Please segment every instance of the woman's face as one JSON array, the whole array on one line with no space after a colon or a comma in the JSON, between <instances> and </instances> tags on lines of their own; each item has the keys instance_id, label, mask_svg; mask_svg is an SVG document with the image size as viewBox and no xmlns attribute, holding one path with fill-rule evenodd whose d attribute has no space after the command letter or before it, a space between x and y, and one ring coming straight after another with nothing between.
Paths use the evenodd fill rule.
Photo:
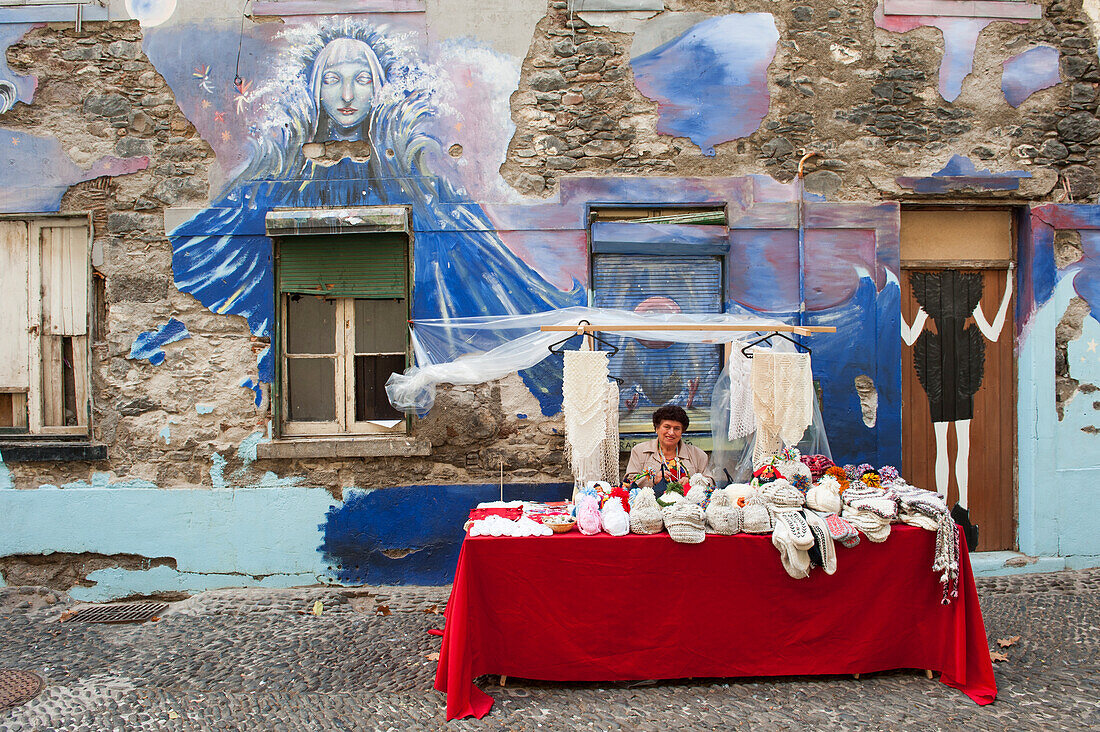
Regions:
<instances>
[{"instance_id":1,"label":"woman's face","mask_svg":"<svg viewBox=\"0 0 1100 732\"><path fill-rule=\"evenodd\" d=\"M330 64L322 74L320 96L323 109L338 127L347 130L354 128L361 124L368 115L375 88L375 81L369 66L364 61L344 61Z\"/></svg>"},{"instance_id":2,"label":"woman's face","mask_svg":"<svg viewBox=\"0 0 1100 732\"><path fill-rule=\"evenodd\" d=\"M670 450L675 449L682 437L683 427L679 421L669 420L662 420L656 428L656 433L660 444L664 447Z\"/></svg>"}]
</instances>

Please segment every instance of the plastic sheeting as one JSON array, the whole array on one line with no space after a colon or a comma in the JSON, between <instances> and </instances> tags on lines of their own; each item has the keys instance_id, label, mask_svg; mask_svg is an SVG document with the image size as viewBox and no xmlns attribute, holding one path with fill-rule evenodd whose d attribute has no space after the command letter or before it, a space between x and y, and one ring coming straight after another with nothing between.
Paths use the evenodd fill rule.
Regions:
<instances>
[{"instance_id":1,"label":"plastic sheeting","mask_svg":"<svg viewBox=\"0 0 1100 732\"><path fill-rule=\"evenodd\" d=\"M670 325L754 325L764 332L784 323L780 320L720 314L651 313L645 314L605 308L573 307L540 313L448 319L417 320L412 323L412 342L416 365L399 374L392 374L386 383L386 392L394 409L424 415L434 403L436 386L441 383L468 385L484 383L533 367L550 356L549 346L568 337L569 333L538 330L545 325L577 325L582 319L599 326L654 326L654 331L629 331L634 338L684 343L728 343L753 338L751 332L715 330L669 331L660 328ZM726 421L715 423L728 425L728 396L726 402ZM578 336L571 347L578 348L581 342Z\"/></svg>"},{"instance_id":2,"label":"plastic sheeting","mask_svg":"<svg viewBox=\"0 0 1100 732\"><path fill-rule=\"evenodd\" d=\"M740 439L730 440L727 427L730 421L730 376L728 362L716 381L711 403L712 436L713 440L709 470L720 486L726 483L746 483L751 480L753 469L753 450L755 443L755 431ZM813 421L796 445L803 455L820 454L832 458L818 400L815 396L813 400ZM794 346L779 339L774 339L777 351L794 351Z\"/></svg>"}]
</instances>

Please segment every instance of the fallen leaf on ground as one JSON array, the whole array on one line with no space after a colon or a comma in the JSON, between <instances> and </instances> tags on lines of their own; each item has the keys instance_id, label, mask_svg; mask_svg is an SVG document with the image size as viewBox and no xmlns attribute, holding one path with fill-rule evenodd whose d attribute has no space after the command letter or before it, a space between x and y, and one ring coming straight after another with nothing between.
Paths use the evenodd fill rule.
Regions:
<instances>
[{"instance_id":1,"label":"fallen leaf on ground","mask_svg":"<svg viewBox=\"0 0 1100 732\"><path fill-rule=\"evenodd\" d=\"M440 611L436 605L433 605L423 610L424 613L433 614L440 614Z\"/></svg>"},{"instance_id":2,"label":"fallen leaf on ground","mask_svg":"<svg viewBox=\"0 0 1100 732\"><path fill-rule=\"evenodd\" d=\"M997 642L1001 648L1006 648L1015 645L1019 641L1021 637L1017 635L1012 637L999 639Z\"/></svg>"},{"instance_id":3,"label":"fallen leaf on ground","mask_svg":"<svg viewBox=\"0 0 1100 732\"><path fill-rule=\"evenodd\" d=\"M65 622L69 620L76 615L76 611L72 610L67 610L62 613L59 619L59 622Z\"/></svg>"},{"instance_id":4,"label":"fallen leaf on ground","mask_svg":"<svg viewBox=\"0 0 1100 732\"><path fill-rule=\"evenodd\" d=\"M323 602L320 600L316 600L312 608L311 613L316 616L322 615L323 611Z\"/></svg>"},{"instance_id":5,"label":"fallen leaf on ground","mask_svg":"<svg viewBox=\"0 0 1100 732\"><path fill-rule=\"evenodd\" d=\"M384 615L382 616L387 616L391 614L391 610L385 605L377 605L376 610L377 614Z\"/></svg>"},{"instance_id":6,"label":"fallen leaf on ground","mask_svg":"<svg viewBox=\"0 0 1100 732\"><path fill-rule=\"evenodd\" d=\"M424 654L427 659L431 661L438 661L440 657L440 653L436 652L432 652L430 653Z\"/></svg>"},{"instance_id":7,"label":"fallen leaf on ground","mask_svg":"<svg viewBox=\"0 0 1100 732\"><path fill-rule=\"evenodd\" d=\"M179 718L180 715L176 712L173 710L169 710L168 715L169 719L175 719Z\"/></svg>"},{"instance_id":8,"label":"fallen leaf on ground","mask_svg":"<svg viewBox=\"0 0 1100 732\"><path fill-rule=\"evenodd\" d=\"M991 652L990 655L991 661L996 662L1004 662L1009 660L1006 654L998 652Z\"/></svg>"}]
</instances>

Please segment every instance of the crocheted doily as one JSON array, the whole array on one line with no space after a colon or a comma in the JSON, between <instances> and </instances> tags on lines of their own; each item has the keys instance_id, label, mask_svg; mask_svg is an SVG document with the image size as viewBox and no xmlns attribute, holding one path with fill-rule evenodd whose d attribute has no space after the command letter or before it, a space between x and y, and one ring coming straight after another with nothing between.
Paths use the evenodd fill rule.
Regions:
<instances>
[{"instance_id":1,"label":"crocheted doily","mask_svg":"<svg viewBox=\"0 0 1100 732\"><path fill-rule=\"evenodd\" d=\"M571 469L577 479L583 481L601 479L603 458L602 444L607 435L608 353L601 351L565 351L564 356L563 401L563 412Z\"/></svg>"},{"instance_id":2,"label":"crocheted doily","mask_svg":"<svg viewBox=\"0 0 1100 732\"><path fill-rule=\"evenodd\" d=\"M730 384L730 422L728 430L728 436L731 441L742 438L752 433L756 428L755 416L753 410L753 396L751 362L740 350L735 348L732 352L729 362Z\"/></svg>"},{"instance_id":3,"label":"crocheted doily","mask_svg":"<svg viewBox=\"0 0 1100 732\"><path fill-rule=\"evenodd\" d=\"M812 421L813 411L813 391L811 361L808 353L778 353L771 350L754 350L752 361L753 409L757 426L753 460L754 466L782 448L783 444L796 445Z\"/></svg>"}]
</instances>

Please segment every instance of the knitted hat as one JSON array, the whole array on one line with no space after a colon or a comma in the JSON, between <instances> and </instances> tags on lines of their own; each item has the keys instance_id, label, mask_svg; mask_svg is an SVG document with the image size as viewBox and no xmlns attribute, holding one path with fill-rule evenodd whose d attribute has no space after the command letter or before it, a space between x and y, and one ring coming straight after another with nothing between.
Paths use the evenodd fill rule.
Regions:
<instances>
[{"instance_id":1,"label":"knitted hat","mask_svg":"<svg viewBox=\"0 0 1100 732\"><path fill-rule=\"evenodd\" d=\"M797 508L803 506L805 502L805 496L785 479L779 479L768 484L761 489L761 493L766 502L778 508Z\"/></svg>"},{"instance_id":2,"label":"knitted hat","mask_svg":"<svg viewBox=\"0 0 1100 732\"><path fill-rule=\"evenodd\" d=\"M713 486L713 481L706 475L702 473L697 473L690 475L689 484L691 488L703 487L704 488L709 488Z\"/></svg>"},{"instance_id":3,"label":"knitted hat","mask_svg":"<svg viewBox=\"0 0 1100 732\"><path fill-rule=\"evenodd\" d=\"M796 484L804 483L806 488L809 489L812 479L812 474L809 468L799 459L777 462L776 467L783 476L792 484L802 490L801 486Z\"/></svg>"},{"instance_id":4,"label":"knitted hat","mask_svg":"<svg viewBox=\"0 0 1100 732\"><path fill-rule=\"evenodd\" d=\"M587 495L583 495L578 500L577 511L577 528L582 534L591 535L600 533L602 529L602 524L600 512L598 506L598 499Z\"/></svg>"},{"instance_id":5,"label":"knitted hat","mask_svg":"<svg viewBox=\"0 0 1100 732\"><path fill-rule=\"evenodd\" d=\"M820 454L801 456L801 461L811 469L811 480L814 482L818 481L828 468L836 466L829 457Z\"/></svg>"},{"instance_id":6,"label":"knitted hat","mask_svg":"<svg viewBox=\"0 0 1100 732\"><path fill-rule=\"evenodd\" d=\"M629 516L629 522L630 530L636 534L654 534L660 532L663 527L663 517L652 488L647 487L640 489Z\"/></svg>"},{"instance_id":7,"label":"knitted hat","mask_svg":"<svg viewBox=\"0 0 1100 732\"><path fill-rule=\"evenodd\" d=\"M624 509L621 502L612 498L607 501L602 509L601 516L603 527L606 532L614 536L623 536L629 533L629 517L627 513Z\"/></svg>"},{"instance_id":8,"label":"knitted hat","mask_svg":"<svg viewBox=\"0 0 1100 732\"><path fill-rule=\"evenodd\" d=\"M806 493L806 505L812 509L826 514L837 513L842 509L842 505L839 488L839 482L831 476L823 476L821 480Z\"/></svg>"},{"instance_id":9,"label":"knitted hat","mask_svg":"<svg viewBox=\"0 0 1100 732\"><path fill-rule=\"evenodd\" d=\"M744 501L753 492L753 487L747 483L731 483L723 490L727 492L731 500L731 505L744 506Z\"/></svg>"},{"instance_id":10,"label":"knitted hat","mask_svg":"<svg viewBox=\"0 0 1100 732\"><path fill-rule=\"evenodd\" d=\"M689 501L681 501L663 510L665 526L671 538L678 543L696 544L705 541L705 517L703 509L696 504Z\"/></svg>"},{"instance_id":11,"label":"knitted hat","mask_svg":"<svg viewBox=\"0 0 1100 732\"><path fill-rule=\"evenodd\" d=\"M698 485L693 484L690 488L686 496L687 500L698 505L703 506L707 501L709 497L708 492L708 486L706 484Z\"/></svg>"},{"instance_id":12,"label":"knitted hat","mask_svg":"<svg viewBox=\"0 0 1100 732\"><path fill-rule=\"evenodd\" d=\"M707 528L712 533L727 535L737 534L741 529L742 519L742 510L733 504L728 493L722 490L714 491L709 504L705 510Z\"/></svg>"},{"instance_id":13,"label":"knitted hat","mask_svg":"<svg viewBox=\"0 0 1100 732\"><path fill-rule=\"evenodd\" d=\"M747 533L766 534L772 530L771 519L762 496L758 492L754 492L746 499L742 514L742 530Z\"/></svg>"}]
</instances>

